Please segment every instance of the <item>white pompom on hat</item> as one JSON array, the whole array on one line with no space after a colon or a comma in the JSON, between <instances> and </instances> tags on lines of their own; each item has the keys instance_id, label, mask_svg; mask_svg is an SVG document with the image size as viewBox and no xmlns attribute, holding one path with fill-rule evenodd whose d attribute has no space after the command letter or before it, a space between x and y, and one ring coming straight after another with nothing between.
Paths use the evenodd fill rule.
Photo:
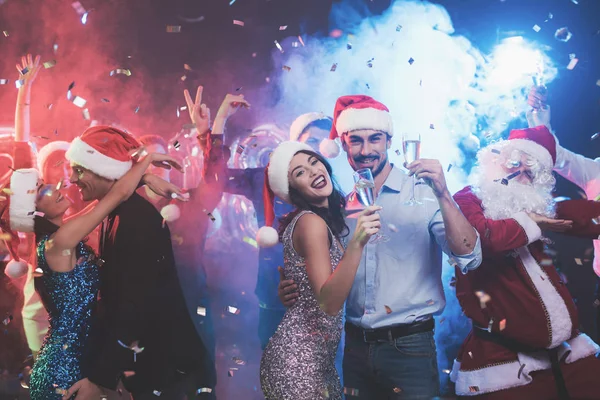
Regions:
<instances>
[{"instance_id":1,"label":"white pompom on hat","mask_svg":"<svg viewBox=\"0 0 600 400\"><path fill-rule=\"evenodd\" d=\"M288 175L289 165L294 156L301 151L315 152L310 146L304 143L293 141L286 141L279 144L277 148L272 152L269 164L265 170L265 179L263 189L263 197L265 217L265 225L259 229L256 240L260 247L271 247L276 245L279 241L279 236L276 230L272 226L275 219L274 204L275 195L290 204L289 191L289 182Z\"/></svg>"},{"instance_id":2,"label":"white pompom on hat","mask_svg":"<svg viewBox=\"0 0 600 400\"><path fill-rule=\"evenodd\" d=\"M339 97L336 102L333 115L333 124L329 138L323 141L320 146L320 151L326 158L335 158L339 153L339 147L335 140L341 138L342 135L348 132L364 129L371 129L384 132L390 136L393 136L393 125L392 118L387 107L371 97L363 95L350 95Z\"/></svg>"}]
</instances>

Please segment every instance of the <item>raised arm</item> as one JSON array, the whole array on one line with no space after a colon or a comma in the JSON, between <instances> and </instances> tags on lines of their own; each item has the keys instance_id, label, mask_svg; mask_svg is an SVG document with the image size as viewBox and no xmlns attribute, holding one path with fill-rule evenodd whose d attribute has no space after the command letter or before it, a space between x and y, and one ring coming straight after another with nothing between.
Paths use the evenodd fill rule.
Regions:
<instances>
[{"instance_id":1,"label":"raised arm","mask_svg":"<svg viewBox=\"0 0 600 400\"><path fill-rule=\"evenodd\" d=\"M345 251L343 256L336 269L332 272L329 246L338 246L337 240L329 237L328 229L324 220L315 214L304 214L297 222L293 235L293 243L299 254L305 258L308 278L314 293L323 311L329 315L336 315L342 308L352 286L362 255L362 250L372 236L378 232L381 225L378 211L381 207L371 206L364 210L358 218L356 230Z\"/></svg>"},{"instance_id":2,"label":"raised arm","mask_svg":"<svg viewBox=\"0 0 600 400\"><path fill-rule=\"evenodd\" d=\"M19 79L21 82L18 92L15 113L15 146L13 154L13 169L30 168L34 166L29 145L30 137L30 117L31 91L33 83L40 69L40 55L33 59L31 53L21 58L21 64L17 64L16 67L19 72Z\"/></svg>"},{"instance_id":3,"label":"raised arm","mask_svg":"<svg viewBox=\"0 0 600 400\"><path fill-rule=\"evenodd\" d=\"M596 161L575 153L560 146L557 139L556 150L556 161L554 170L559 174L583 189L589 199L592 200L600 193L600 163ZM528 95L528 103L530 107L526 114L529 127L544 125L552 132L551 121L551 110L550 106L546 104L547 98L546 88L532 87Z\"/></svg>"},{"instance_id":4,"label":"raised arm","mask_svg":"<svg viewBox=\"0 0 600 400\"><path fill-rule=\"evenodd\" d=\"M179 169L182 169L173 158L167 155L156 153L152 153L137 163L120 179L115 183L105 197L100 200L97 204L86 213L70 219L60 227L56 233L52 236L52 246L48 248L47 255L49 267L54 270L59 269L70 269L72 265L63 265L64 263L55 263L59 260L54 257L63 255L64 250L71 250L75 248L77 244L87 236L120 204L131 196L136 189L142 177L150 163L167 163Z\"/></svg>"}]
</instances>

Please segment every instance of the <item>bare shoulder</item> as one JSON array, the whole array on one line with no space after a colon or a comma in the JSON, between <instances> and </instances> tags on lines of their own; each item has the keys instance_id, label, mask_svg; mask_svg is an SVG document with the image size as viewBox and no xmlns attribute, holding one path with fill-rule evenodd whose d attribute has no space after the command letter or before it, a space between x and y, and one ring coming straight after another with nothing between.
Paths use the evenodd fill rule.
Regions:
<instances>
[{"instance_id":1,"label":"bare shoulder","mask_svg":"<svg viewBox=\"0 0 600 400\"><path fill-rule=\"evenodd\" d=\"M297 222L293 233L310 233L312 237L312 235L318 234L322 232L327 234L327 226L325 222L321 217L316 214L312 213L306 213L300 217Z\"/></svg>"}]
</instances>

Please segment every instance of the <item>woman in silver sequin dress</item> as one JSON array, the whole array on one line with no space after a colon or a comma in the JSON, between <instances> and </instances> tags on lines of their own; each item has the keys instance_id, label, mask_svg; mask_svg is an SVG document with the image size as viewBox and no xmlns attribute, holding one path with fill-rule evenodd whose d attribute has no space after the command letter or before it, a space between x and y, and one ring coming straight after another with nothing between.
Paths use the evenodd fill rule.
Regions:
<instances>
[{"instance_id":1,"label":"woman in silver sequin dress","mask_svg":"<svg viewBox=\"0 0 600 400\"><path fill-rule=\"evenodd\" d=\"M282 142L272 154L265 182L265 206L267 225L273 223L272 203L275 195L296 207L294 211L280 221L280 234L284 249L284 272L286 279L293 279L298 286L299 297L295 304L287 310L276 332L270 340L261 359L260 375L262 390L268 400L291 400L342 399L342 388L334 365L335 357L342 330L342 311L345 300L350 290L364 247L372 235L378 232L380 225L377 206L368 208L360 215L356 231L344 251L340 239L349 233L344 221L345 200L333 181L331 168L327 161L305 144L296 142ZM267 244L271 228L262 227L258 239L260 245Z\"/></svg>"}]
</instances>

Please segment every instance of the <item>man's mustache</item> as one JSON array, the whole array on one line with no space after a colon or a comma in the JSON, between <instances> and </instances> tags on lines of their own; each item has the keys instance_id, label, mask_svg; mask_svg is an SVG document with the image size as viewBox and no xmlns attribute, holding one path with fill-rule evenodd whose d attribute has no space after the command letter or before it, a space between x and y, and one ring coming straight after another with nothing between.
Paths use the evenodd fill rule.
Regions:
<instances>
[{"instance_id":1,"label":"man's mustache","mask_svg":"<svg viewBox=\"0 0 600 400\"><path fill-rule=\"evenodd\" d=\"M354 158L355 161L357 162L361 162L372 159L379 159L379 155L370 155L368 156L359 156Z\"/></svg>"}]
</instances>

